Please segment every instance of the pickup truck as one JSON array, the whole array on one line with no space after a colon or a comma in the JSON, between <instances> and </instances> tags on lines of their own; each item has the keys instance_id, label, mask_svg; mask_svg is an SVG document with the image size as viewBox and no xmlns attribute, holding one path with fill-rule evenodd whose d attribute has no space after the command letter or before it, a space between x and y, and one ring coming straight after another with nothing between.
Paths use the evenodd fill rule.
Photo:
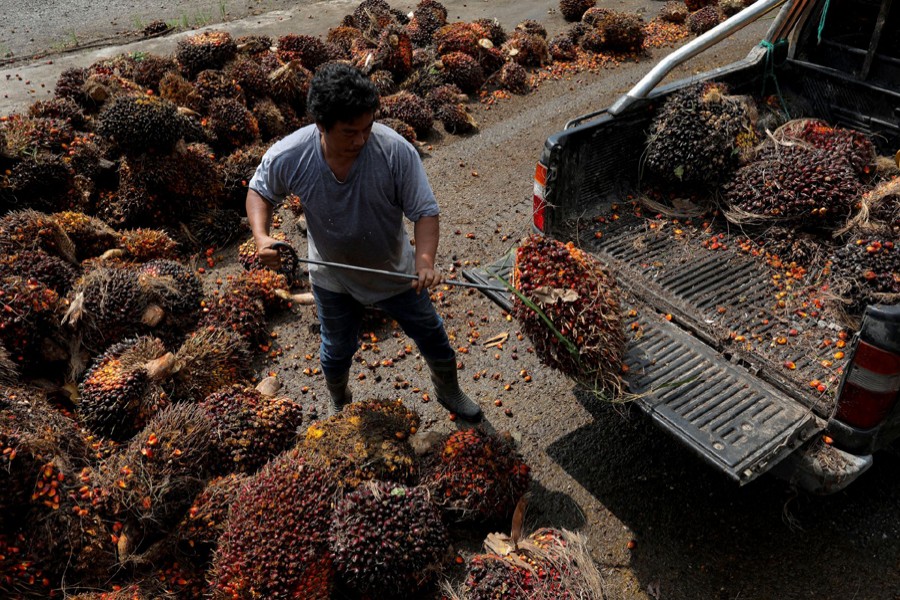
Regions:
<instances>
[{"instance_id":1,"label":"pickup truck","mask_svg":"<svg viewBox=\"0 0 900 600\"><path fill-rule=\"evenodd\" d=\"M626 381L636 406L675 441L688 447L711 466L743 486L768 471L812 493L829 494L845 488L872 465L874 454L900 438L900 306L868 305L857 329L844 326L817 295L827 286L827 271L805 274L797 284L786 284L785 266L765 259L765 254L740 250L747 233L716 216L701 224L662 218L633 201L640 193L642 156L655 113L670 94L701 81L724 82L736 94L802 99L804 116L866 133L881 154L895 155L900 145L900 6L888 0L760 0L667 56L611 107L573 119L546 140L534 176L533 230L564 242L573 241L616 273L627 317ZM765 40L740 61L658 87L670 70L757 18L779 8ZM489 267L462 272L471 281L497 285L496 275L510 276L513 252ZM492 300L509 310L512 297L488 291Z\"/></svg>"}]
</instances>

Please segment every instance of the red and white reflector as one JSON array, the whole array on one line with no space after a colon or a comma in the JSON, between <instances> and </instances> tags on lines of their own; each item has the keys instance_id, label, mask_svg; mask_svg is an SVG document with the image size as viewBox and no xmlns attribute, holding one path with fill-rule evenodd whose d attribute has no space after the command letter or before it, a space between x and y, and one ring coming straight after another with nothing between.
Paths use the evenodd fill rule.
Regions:
<instances>
[{"instance_id":1,"label":"red and white reflector","mask_svg":"<svg viewBox=\"0 0 900 600\"><path fill-rule=\"evenodd\" d=\"M536 228L544 233L546 204L545 199L545 190L547 174L548 171L546 166L539 162L536 166L534 178L533 207L533 223Z\"/></svg>"},{"instance_id":2,"label":"red and white reflector","mask_svg":"<svg viewBox=\"0 0 900 600\"><path fill-rule=\"evenodd\" d=\"M897 401L900 393L900 356L884 350L860 340L844 380L838 400L836 418L858 429L870 429L881 423L890 413Z\"/></svg>"}]
</instances>

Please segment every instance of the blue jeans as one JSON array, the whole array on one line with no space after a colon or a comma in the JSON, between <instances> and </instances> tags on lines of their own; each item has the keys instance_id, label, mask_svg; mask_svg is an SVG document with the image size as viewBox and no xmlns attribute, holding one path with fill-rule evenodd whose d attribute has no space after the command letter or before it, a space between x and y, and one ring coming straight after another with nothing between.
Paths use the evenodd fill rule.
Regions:
<instances>
[{"instance_id":1,"label":"blue jeans","mask_svg":"<svg viewBox=\"0 0 900 600\"><path fill-rule=\"evenodd\" d=\"M316 304L321 330L320 360L326 379L335 380L349 370L353 356L359 347L359 334L365 307L348 294L333 292L314 285L312 290ZM456 354L450 345L441 317L437 313L427 292L417 293L411 287L410 290L374 304L397 321L405 333L415 342L423 356L430 360L444 360L454 358Z\"/></svg>"}]
</instances>

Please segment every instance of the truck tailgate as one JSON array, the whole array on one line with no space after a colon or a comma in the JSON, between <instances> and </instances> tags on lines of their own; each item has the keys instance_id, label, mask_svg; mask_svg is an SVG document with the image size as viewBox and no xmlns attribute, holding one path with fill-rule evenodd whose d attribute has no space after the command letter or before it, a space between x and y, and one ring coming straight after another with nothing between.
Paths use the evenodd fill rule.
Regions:
<instances>
[{"instance_id":1,"label":"truck tailgate","mask_svg":"<svg viewBox=\"0 0 900 600\"><path fill-rule=\"evenodd\" d=\"M810 408L771 384L753 375L744 365L731 361L720 351L688 331L676 320L669 321L659 312L640 300L630 287L639 280L619 274L619 280L626 293L623 304L626 311L634 311L637 335L631 336L625 361L629 368L627 383L637 405L652 417L657 424L678 438L702 458L742 484L750 481L776 464L804 442L823 430L825 422L816 416ZM467 270L462 273L468 280L498 285L494 273L507 278L511 270L512 252L498 262L484 269ZM488 296L506 310L512 306L508 295L489 292ZM606 254L602 259L611 261L615 267L626 267L621 261ZM640 252L631 252L630 257L640 263Z\"/></svg>"}]
</instances>

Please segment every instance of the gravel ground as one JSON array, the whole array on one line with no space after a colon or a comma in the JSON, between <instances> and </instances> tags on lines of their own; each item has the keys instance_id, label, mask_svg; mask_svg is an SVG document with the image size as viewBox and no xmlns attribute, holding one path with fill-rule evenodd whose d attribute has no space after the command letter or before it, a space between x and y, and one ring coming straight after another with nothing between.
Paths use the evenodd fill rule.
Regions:
<instances>
[{"instance_id":1,"label":"gravel ground","mask_svg":"<svg viewBox=\"0 0 900 600\"><path fill-rule=\"evenodd\" d=\"M846 491L826 498L808 497L766 476L742 489L725 480L635 414L599 403L577 392L570 381L542 366L528 350L528 339L517 340L517 325L478 293L447 286L434 295L463 364L462 384L486 411L486 427L511 432L531 465L535 479L527 519L528 529L545 525L579 530L586 536L604 577L604 597L647 599L900 599L900 462L896 453L878 456L873 469ZM481 133L465 137L435 133L424 161L442 209L442 239L439 262L448 273L469 264L488 263L529 232L533 167L545 138L573 117L609 104L639 78L664 51L658 51L638 62L626 62L614 68L544 81L536 92L489 105L471 104ZM373 314L352 372L355 397L401 397L423 414L422 435L457 427L433 401L426 403L427 373L415 352L405 356L407 341L394 326ZM324 413L326 393L321 375L316 374L318 343L314 310L304 306L273 321L278 356L257 360L258 374L277 372L286 393L298 397L310 416ZM507 28L524 18L540 18L553 33L565 26L553 3L530 1L446 2L452 19L497 16ZM765 23L748 28L722 49L711 51L679 72L683 76L743 56L765 31ZM305 28L321 33L337 22L332 15L348 11L354 3L314 5ZM218 266L206 273L207 285L237 268L232 247L221 252ZM608 5L653 13L661 4L625 0ZM482 530L458 540L460 552L475 551ZM501 348L486 348L482 341L507 331L511 339ZM302 237L287 217L282 226L299 249L305 247ZM392 367L379 366L384 358L395 359Z\"/></svg>"}]
</instances>

